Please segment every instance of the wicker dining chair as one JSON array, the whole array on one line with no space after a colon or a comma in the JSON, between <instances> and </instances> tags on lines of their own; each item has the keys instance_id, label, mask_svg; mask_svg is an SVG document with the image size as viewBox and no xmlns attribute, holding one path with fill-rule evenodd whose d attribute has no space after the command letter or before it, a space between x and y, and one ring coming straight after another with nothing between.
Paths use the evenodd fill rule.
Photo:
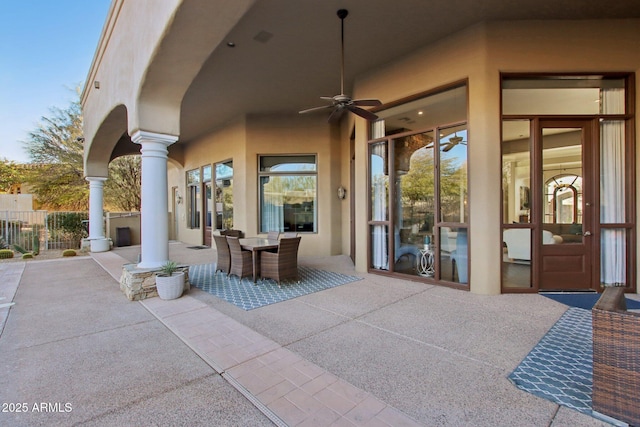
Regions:
<instances>
[{"instance_id":1,"label":"wicker dining chair","mask_svg":"<svg viewBox=\"0 0 640 427\"><path fill-rule=\"evenodd\" d=\"M267 238L270 240L278 240L280 236L280 232L278 231L269 231L268 234Z\"/></svg>"},{"instance_id":2,"label":"wicker dining chair","mask_svg":"<svg viewBox=\"0 0 640 427\"><path fill-rule=\"evenodd\" d=\"M293 238L298 237L298 233L296 232L285 232L283 235L284 238Z\"/></svg>"},{"instance_id":3,"label":"wicker dining chair","mask_svg":"<svg viewBox=\"0 0 640 427\"><path fill-rule=\"evenodd\" d=\"M301 238L297 237L294 238L284 238L280 239L277 253L265 252L261 253L261 275L262 279L268 278L273 279L277 282L279 287L281 287L281 281L288 279L298 279L298 273L297 262L298 250Z\"/></svg>"},{"instance_id":4,"label":"wicker dining chair","mask_svg":"<svg viewBox=\"0 0 640 427\"><path fill-rule=\"evenodd\" d=\"M220 271L228 275L230 271L231 257L229 247L226 236L220 235L213 235L214 240L216 247L217 256L216 269L215 274Z\"/></svg>"},{"instance_id":5,"label":"wicker dining chair","mask_svg":"<svg viewBox=\"0 0 640 427\"><path fill-rule=\"evenodd\" d=\"M225 230L221 230L220 233L221 235L226 236L236 237L240 238L242 237L242 233L241 230L231 229L227 229Z\"/></svg>"},{"instance_id":6,"label":"wicker dining chair","mask_svg":"<svg viewBox=\"0 0 640 427\"><path fill-rule=\"evenodd\" d=\"M252 251L242 250L238 237L226 236L229 247L231 259L231 265L229 275L236 275L241 279L247 276L251 276L253 272L252 257Z\"/></svg>"}]
</instances>

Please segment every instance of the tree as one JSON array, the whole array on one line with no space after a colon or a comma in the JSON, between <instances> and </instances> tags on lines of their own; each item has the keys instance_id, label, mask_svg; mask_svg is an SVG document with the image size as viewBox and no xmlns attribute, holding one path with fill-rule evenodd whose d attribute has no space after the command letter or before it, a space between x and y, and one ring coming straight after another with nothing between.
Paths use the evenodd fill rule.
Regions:
<instances>
[{"instance_id":1,"label":"tree","mask_svg":"<svg viewBox=\"0 0 640 427\"><path fill-rule=\"evenodd\" d=\"M79 100L75 100L66 110L58 108L51 108L52 117L42 117L41 121L36 129L29 133L29 140L24 144L32 162L38 164L27 176L27 181L30 185L38 201L44 208L58 210L62 209L75 210L88 210L88 186L83 174L82 116Z\"/></svg>"},{"instance_id":2,"label":"tree","mask_svg":"<svg viewBox=\"0 0 640 427\"><path fill-rule=\"evenodd\" d=\"M114 159L109 166L109 178L105 184L105 200L108 207L115 210L128 211L139 211L141 207L141 157L137 155L135 156L125 156Z\"/></svg>"},{"instance_id":3,"label":"tree","mask_svg":"<svg viewBox=\"0 0 640 427\"><path fill-rule=\"evenodd\" d=\"M32 162L37 164L26 177L38 201L44 209L63 210L88 210L89 200L89 186L84 177L83 164L83 143L82 114L78 91L78 96L67 109L51 108L51 117L42 117L41 122L35 130L29 133L29 139L24 144ZM105 205L109 208L128 211L140 209L140 186L141 180L139 156L124 156L111 162L109 166L109 178L105 186Z\"/></svg>"},{"instance_id":4,"label":"tree","mask_svg":"<svg viewBox=\"0 0 640 427\"><path fill-rule=\"evenodd\" d=\"M22 183L24 179L24 173L21 167L15 163L4 158L0 160L0 192L10 192L13 187L18 185Z\"/></svg>"}]
</instances>

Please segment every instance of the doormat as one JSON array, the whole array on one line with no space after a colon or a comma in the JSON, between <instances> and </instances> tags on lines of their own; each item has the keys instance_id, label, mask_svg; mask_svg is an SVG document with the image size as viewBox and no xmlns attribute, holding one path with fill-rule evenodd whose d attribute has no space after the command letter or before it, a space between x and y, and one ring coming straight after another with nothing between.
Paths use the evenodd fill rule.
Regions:
<instances>
[{"instance_id":1,"label":"doormat","mask_svg":"<svg viewBox=\"0 0 640 427\"><path fill-rule=\"evenodd\" d=\"M192 265L189 270L189 281L194 286L217 297L248 311L267 305L272 304L360 280L361 277L347 275L300 266L298 268L299 282L293 281L283 281L281 289L274 280L268 279L254 283L252 278L246 277L241 280L236 276L228 276L221 272L215 273L215 264Z\"/></svg>"},{"instance_id":2,"label":"doormat","mask_svg":"<svg viewBox=\"0 0 640 427\"><path fill-rule=\"evenodd\" d=\"M541 293L539 294L571 307L582 308L582 309L591 310L602 294L596 293L590 293L558 292L556 293ZM640 309L640 302L626 298L627 309L631 310Z\"/></svg>"},{"instance_id":3,"label":"doormat","mask_svg":"<svg viewBox=\"0 0 640 427\"><path fill-rule=\"evenodd\" d=\"M200 245L198 246L190 246L186 248L188 249L192 249L197 250L204 249L208 249L211 247L207 246Z\"/></svg>"},{"instance_id":4,"label":"doormat","mask_svg":"<svg viewBox=\"0 0 640 427\"><path fill-rule=\"evenodd\" d=\"M510 374L509 379L520 389L546 399L588 415L592 415L593 360L592 339L592 321L591 312L585 309L570 307L531 351L514 371Z\"/></svg>"}]
</instances>

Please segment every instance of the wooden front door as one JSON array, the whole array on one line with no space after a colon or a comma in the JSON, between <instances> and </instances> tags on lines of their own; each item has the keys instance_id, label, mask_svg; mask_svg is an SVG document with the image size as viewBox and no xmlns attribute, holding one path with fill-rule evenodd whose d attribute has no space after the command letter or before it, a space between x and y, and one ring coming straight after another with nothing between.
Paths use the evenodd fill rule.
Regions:
<instances>
[{"instance_id":1,"label":"wooden front door","mask_svg":"<svg viewBox=\"0 0 640 427\"><path fill-rule=\"evenodd\" d=\"M539 259L539 289L544 290L579 290L598 289L594 284L594 245L598 243L594 241L595 222L599 204L595 197L594 187L599 182L598 177L593 175L594 145L591 120L539 120L537 132L540 150L537 184L541 219L537 237Z\"/></svg>"}]
</instances>

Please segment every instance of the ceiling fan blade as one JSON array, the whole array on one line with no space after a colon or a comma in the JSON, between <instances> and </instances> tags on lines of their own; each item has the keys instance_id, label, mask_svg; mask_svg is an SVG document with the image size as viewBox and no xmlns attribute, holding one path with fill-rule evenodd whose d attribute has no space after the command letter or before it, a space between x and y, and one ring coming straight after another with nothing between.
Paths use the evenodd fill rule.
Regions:
<instances>
[{"instance_id":1,"label":"ceiling fan blade","mask_svg":"<svg viewBox=\"0 0 640 427\"><path fill-rule=\"evenodd\" d=\"M358 99L352 101L353 105L360 106L378 106L383 105L381 101L377 99Z\"/></svg>"},{"instance_id":2,"label":"ceiling fan blade","mask_svg":"<svg viewBox=\"0 0 640 427\"><path fill-rule=\"evenodd\" d=\"M451 150L456 144L448 143L446 144L444 144L444 148L442 148L443 153L444 152L447 152Z\"/></svg>"},{"instance_id":3,"label":"ceiling fan blade","mask_svg":"<svg viewBox=\"0 0 640 427\"><path fill-rule=\"evenodd\" d=\"M347 108L352 112L366 119L371 121L375 121L378 120L378 116L371 112L353 105L350 105L345 108Z\"/></svg>"},{"instance_id":4,"label":"ceiling fan blade","mask_svg":"<svg viewBox=\"0 0 640 427\"><path fill-rule=\"evenodd\" d=\"M329 122L335 122L339 121L343 114L344 114L345 108L342 106L337 106L331 114L328 119Z\"/></svg>"},{"instance_id":5,"label":"ceiling fan blade","mask_svg":"<svg viewBox=\"0 0 640 427\"><path fill-rule=\"evenodd\" d=\"M328 109L334 107L331 105L326 105L328 106L323 106L315 107L299 111L299 114L311 113L312 112Z\"/></svg>"}]
</instances>

